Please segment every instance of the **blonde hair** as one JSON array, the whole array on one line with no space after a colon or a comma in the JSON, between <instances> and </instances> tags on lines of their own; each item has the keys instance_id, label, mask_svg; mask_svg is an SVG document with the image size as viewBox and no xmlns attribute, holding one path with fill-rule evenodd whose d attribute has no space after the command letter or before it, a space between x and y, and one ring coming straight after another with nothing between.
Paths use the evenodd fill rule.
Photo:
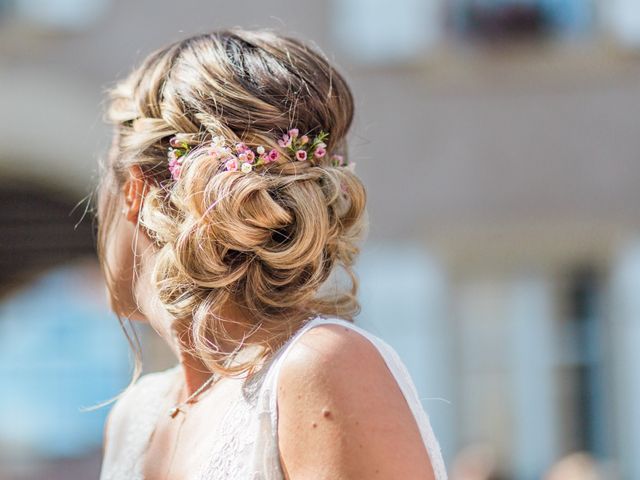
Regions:
<instances>
[{"instance_id":1,"label":"blonde hair","mask_svg":"<svg viewBox=\"0 0 640 480\"><path fill-rule=\"evenodd\" d=\"M347 156L345 138L353 119L353 98L347 83L323 55L296 39L266 30L229 29L190 37L151 53L138 68L111 90L107 119L114 127L114 138L99 187L98 222L98 253L110 294L118 298L104 253L120 209L114 198L120 191L130 166L140 165L149 186L138 221L158 249L152 277L164 308L176 318L175 328L188 336L194 352L210 369L227 375L249 370L278 347L308 318L315 315L333 315L352 321L360 308L357 298L358 281L352 268L366 227L366 195L364 185L350 169L334 166L328 158L275 162L264 172L245 173L221 171L215 159L203 157L185 160L179 180L173 181L166 164L170 136L184 133L193 146L219 135L230 141L275 148L286 158L287 152L276 144L280 134L295 126L302 132L328 131L327 151ZM219 350L220 341L235 342L237 349L253 342L230 338L218 310L229 301L246 311L254 329L266 331L261 357L232 366L225 365L229 355ZM321 288L337 266L347 272L349 287L321 294Z\"/></svg>"}]
</instances>

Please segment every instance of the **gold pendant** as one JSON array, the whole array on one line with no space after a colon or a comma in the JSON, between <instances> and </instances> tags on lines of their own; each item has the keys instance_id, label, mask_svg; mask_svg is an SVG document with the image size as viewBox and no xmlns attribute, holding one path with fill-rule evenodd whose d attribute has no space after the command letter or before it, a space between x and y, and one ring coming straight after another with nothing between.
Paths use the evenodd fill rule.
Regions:
<instances>
[{"instance_id":1,"label":"gold pendant","mask_svg":"<svg viewBox=\"0 0 640 480\"><path fill-rule=\"evenodd\" d=\"M169 414L171 418L175 418L181 411L179 407L174 407L169 410Z\"/></svg>"}]
</instances>

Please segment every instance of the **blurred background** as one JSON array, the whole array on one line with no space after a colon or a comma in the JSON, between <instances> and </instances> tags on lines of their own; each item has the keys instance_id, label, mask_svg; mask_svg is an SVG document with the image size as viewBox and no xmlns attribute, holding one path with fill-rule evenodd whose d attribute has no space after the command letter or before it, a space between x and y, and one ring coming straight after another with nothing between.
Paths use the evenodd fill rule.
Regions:
<instances>
[{"instance_id":1,"label":"blurred background","mask_svg":"<svg viewBox=\"0 0 640 480\"><path fill-rule=\"evenodd\" d=\"M91 217L85 214L87 199L97 181L97 162L108 146L110 132L102 122L104 91L154 49L179 38L221 27L269 27L312 41L336 63L354 89L357 115L351 137L351 155L369 191L370 232L358 265L363 309L356 322L393 344L410 370L439 439L452 479L640 479L640 213L640 2L633 0L276 0L263 2L184 0L0 0L0 315L0 480L98 478L103 423L109 407L90 412L80 410L116 395L127 383L132 366L128 348L115 317L107 307L104 285L96 262ZM174 362L157 338L140 326L146 371L168 367Z\"/></svg>"}]
</instances>

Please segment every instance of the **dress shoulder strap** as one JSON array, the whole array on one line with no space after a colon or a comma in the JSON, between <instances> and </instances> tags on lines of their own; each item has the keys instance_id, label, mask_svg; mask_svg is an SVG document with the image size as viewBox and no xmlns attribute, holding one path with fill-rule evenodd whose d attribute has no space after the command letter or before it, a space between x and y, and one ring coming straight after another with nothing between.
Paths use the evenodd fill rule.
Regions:
<instances>
[{"instance_id":1,"label":"dress shoulder strap","mask_svg":"<svg viewBox=\"0 0 640 480\"><path fill-rule=\"evenodd\" d=\"M277 449L277 389L279 374L288 352L302 335L309 330L319 325L328 324L336 324L350 328L366 338L376 347L398 384L413 414L420 431L425 446L429 454L436 480L446 480L447 475L439 444L434 434L427 414L423 408L414 383L405 365L393 347L379 337L349 321L335 317L328 318L319 316L312 319L302 326L287 342L278 352L271 365L264 380L262 404L263 415L269 412L269 427ZM267 418L264 418L263 427L266 422ZM275 450L272 455L276 455Z\"/></svg>"}]
</instances>

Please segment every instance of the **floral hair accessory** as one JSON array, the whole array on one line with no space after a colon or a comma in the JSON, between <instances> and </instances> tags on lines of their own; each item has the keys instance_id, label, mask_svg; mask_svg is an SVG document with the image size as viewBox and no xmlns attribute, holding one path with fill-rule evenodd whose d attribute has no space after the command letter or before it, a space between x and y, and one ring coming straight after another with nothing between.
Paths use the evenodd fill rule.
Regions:
<instances>
[{"instance_id":1,"label":"floral hair accessory","mask_svg":"<svg viewBox=\"0 0 640 480\"><path fill-rule=\"evenodd\" d=\"M243 173L249 173L255 169L279 160L281 153L275 149L267 150L264 146L260 145L253 149L242 142L236 143L232 148L226 145L223 137L217 136L208 143L197 148L208 155L220 160L224 171L239 171ZM278 140L278 145L289 152L291 158L301 162L311 159L321 159L327 155L327 146L325 142L329 135L327 132L321 131L311 139L309 135L300 136L298 128L292 128ZM179 178L184 158L191 149L187 134L178 134L170 138L170 147L168 151L169 169L175 181ZM343 156L335 154L330 157L331 164L335 167L346 167L353 170L355 163L346 164Z\"/></svg>"},{"instance_id":2,"label":"floral hair accessory","mask_svg":"<svg viewBox=\"0 0 640 480\"><path fill-rule=\"evenodd\" d=\"M184 134L177 134L170 139L170 146L168 153L169 166L168 167L174 179L179 177L183 159L190 149L190 147L186 140L187 136Z\"/></svg>"}]
</instances>

